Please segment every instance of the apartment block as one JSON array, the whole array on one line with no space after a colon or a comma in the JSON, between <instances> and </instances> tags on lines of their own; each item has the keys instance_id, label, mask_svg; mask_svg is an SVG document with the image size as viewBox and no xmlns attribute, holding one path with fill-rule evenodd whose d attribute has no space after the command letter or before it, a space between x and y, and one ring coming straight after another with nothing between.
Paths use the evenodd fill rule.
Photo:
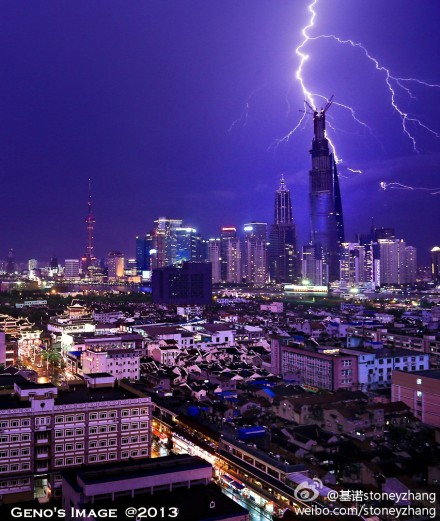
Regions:
<instances>
[{"instance_id":1,"label":"apartment block","mask_svg":"<svg viewBox=\"0 0 440 521\"><path fill-rule=\"evenodd\" d=\"M11 503L59 494L62 470L88 464L114 462L149 457L151 441L151 399L123 383L118 384L111 375L103 373L85 375L85 382L77 381L68 386L58 388L52 384L38 384L30 382L15 383L13 391L7 390L0 393L0 493L3 503Z\"/></svg>"}]
</instances>

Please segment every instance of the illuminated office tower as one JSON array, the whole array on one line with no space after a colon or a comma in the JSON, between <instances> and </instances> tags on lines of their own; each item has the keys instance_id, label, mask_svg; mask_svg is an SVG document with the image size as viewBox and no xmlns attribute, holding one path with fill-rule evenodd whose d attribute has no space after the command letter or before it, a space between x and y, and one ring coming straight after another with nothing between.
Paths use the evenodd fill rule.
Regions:
<instances>
[{"instance_id":1,"label":"illuminated office tower","mask_svg":"<svg viewBox=\"0 0 440 521\"><path fill-rule=\"evenodd\" d=\"M124 277L124 255L120 252L114 251L109 253L107 261L108 265L108 279L111 280L119 279Z\"/></svg>"},{"instance_id":2,"label":"illuminated office tower","mask_svg":"<svg viewBox=\"0 0 440 521\"><path fill-rule=\"evenodd\" d=\"M225 282L228 281L228 273L227 254L228 244L229 239L237 237L237 232L236 227L227 226L221 228L220 238L221 242L221 280Z\"/></svg>"},{"instance_id":3,"label":"illuminated office tower","mask_svg":"<svg viewBox=\"0 0 440 521\"><path fill-rule=\"evenodd\" d=\"M417 251L415 247L411 246L407 246L405 249L405 284L412 284L416 282L417 274Z\"/></svg>"},{"instance_id":4,"label":"illuminated office tower","mask_svg":"<svg viewBox=\"0 0 440 521\"><path fill-rule=\"evenodd\" d=\"M244 247L243 270L243 275L247 283L256 284L265 284L268 280L267 229L267 223L262 223L252 222L244 225Z\"/></svg>"},{"instance_id":5,"label":"illuminated office tower","mask_svg":"<svg viewBox=\"0 0 440 521\"><path fill-rule=\"evenodd\" d=\"M242 283L242 249L241 240L237 237L229 237L225 239L226 245L226 263L227 269L226 278L226 282L231 283Z\"/></svg>"}]
</instances>

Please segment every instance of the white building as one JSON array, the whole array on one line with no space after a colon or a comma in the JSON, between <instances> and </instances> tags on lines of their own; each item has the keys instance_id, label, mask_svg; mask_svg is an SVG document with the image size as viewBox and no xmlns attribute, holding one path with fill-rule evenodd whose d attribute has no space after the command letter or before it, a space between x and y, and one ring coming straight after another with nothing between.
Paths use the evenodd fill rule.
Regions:
<instances>
[{"instance_id":1,"label":"white building","mask_svg":"<svg viewBox=\"0 0 440 521\"><path fill-rule=\"evenodd\" d=\"M357 355L358 363L358 376L359 388L362 390L390 387L392 380L392 371L397 370L412 372L422 370L429 369L429 353L417 353L411 350L395 348L384 347L368 351L349 349L340 349L341 353Z\"/></svg>"},{"instance_id":2,"label":"white building","mask_svg":"<svg viewBox=\"0 0 440 521\"><path fill-rule=\"evenodd\" d=\"M136 353L135 349L126 348L104 349L97 347L91 347L84 351L81 356L82 364L82 370L84 375L91 373L108 373L118 379L138 380L140 376L140 356Z\"/></svg>"}]
</instances>

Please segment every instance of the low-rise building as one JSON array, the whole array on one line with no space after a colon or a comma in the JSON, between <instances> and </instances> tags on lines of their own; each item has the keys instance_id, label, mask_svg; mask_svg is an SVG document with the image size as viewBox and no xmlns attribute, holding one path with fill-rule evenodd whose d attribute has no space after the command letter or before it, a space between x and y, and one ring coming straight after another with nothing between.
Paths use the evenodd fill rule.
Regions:
<instances>
[{"instance_id":1,"label":"low-rise building","mask_svg":"<svg viewBox=\"0 0 440 521\"><path fill-rule=\"evenodd\" d=\"M124 461L148 457L150 453L151 441L151 399L127 385L115 383L115 378L108 374L93 374L87 376L83 382L77 381L60 389L52 384L38 384L30 382L15 383L13 394L9 389L0 393L0 494L4 503L10 503L29 500L39 496L57 495L61 482L61 471L67 468L78 467L84 464Z\"/></svg>"}]
</instances>

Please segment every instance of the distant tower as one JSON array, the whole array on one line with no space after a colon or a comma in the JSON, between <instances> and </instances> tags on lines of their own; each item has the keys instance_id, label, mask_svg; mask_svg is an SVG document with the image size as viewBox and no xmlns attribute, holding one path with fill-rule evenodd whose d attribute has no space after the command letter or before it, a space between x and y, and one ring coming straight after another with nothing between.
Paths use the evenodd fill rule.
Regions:
<instances>
[{"instance_id":1,"label":"distant tower","mask_svg":"<svg viewBox=\"0 0 440 521\"><path fill-rule=\"evenodd\" d=\"M270 226L269 247L269 254L270 276L272 281L283 283L293 283L298 275L298 257L296 235L296 228L293 219L292 205L290 193L285 184L284 176L282 175L279 189L275 192L274 219L274 224Z\"/></svg>"},{"instance_id":2,"label":"distant tower","mask_svg":"<svg viewBox=\"0 0 440 521\"><path fill-rule=\"evenodd\" d=\"M15 260L13 254L13 250L14 249L10 248L6 262L6 273L11 274L13 274L15 271L16 267Z\"/></svg>"},{"instance_id":3,"label":"distant tower","mask_svg":"<svg viewBox=\"0 0 440 521\"><path fill-rule=\"evenodd\" d=\"M323 264L323 284L339 279L339 256L340 246L344 241L344 229L341 197L336 162L334 156L329 149L329 144L325 130L325 115L331 104L331 99L324 109L318 110L309 106L313 112L314 130L314 136L310 152L312 156L312 168L309 173L310 185L311 233L311 244L314 248L316 260L321 260Z\"/></svg>"},{"instance_id":4,"label":"distant tower","mask_svg":"<svg viewBox=\"0 0 440 521\"><path fill-rule=\"evenodd\" d=\"M96 264L96 259L93 252L94 248L94 226L96 222L92 212L92 202L91 185L91 181L89 178L88 212L88 214L85 220L87 232L87 245L85 254L81 260L83 274L87 271L88 267Z\"/></svg>"}]
</instances>

